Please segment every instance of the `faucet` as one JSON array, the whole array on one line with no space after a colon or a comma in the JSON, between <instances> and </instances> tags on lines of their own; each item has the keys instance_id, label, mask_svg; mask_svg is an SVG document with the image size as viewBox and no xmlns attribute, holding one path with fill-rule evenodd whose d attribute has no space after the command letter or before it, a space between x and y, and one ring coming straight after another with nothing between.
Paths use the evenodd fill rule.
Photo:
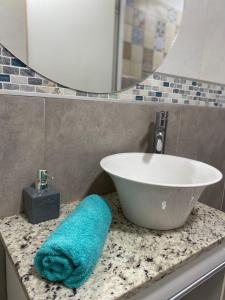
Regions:
<instances>
[{"instance_id":1,"label":"faucet","mask_svg":"<svg viewBox=\"0 0 225 300\"><path fill-rule=\"evenodd\" d=\"M164 154L166 137L167 123L168 115L168 111L162 111L156 113L156 118L154 136L154 153L163 154Z\"/></svg>"}]
</instances>

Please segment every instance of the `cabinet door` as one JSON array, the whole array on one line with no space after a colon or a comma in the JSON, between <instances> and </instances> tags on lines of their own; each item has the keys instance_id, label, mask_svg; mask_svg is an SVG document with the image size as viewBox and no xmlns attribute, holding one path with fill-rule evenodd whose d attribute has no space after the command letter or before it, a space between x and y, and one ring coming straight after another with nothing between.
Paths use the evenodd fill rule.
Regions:
<instances>
[{"instance_id":1,"label":"cabinet door","mask_svg":"<svg viewBox=\"0 0 225 300\"><path fill-rule=\"evenodd\" d=\"M224 274L224 270L222 270L222 271L218 273L204 283L198 287L194 289L194 290L184 297L183 296L182 300L198 300L202 299L207 300L224 300L223 297L223 286Z\"/></svg>"},{"instance_id":2,"label":"cabinet door","mask_svg":"<svg viewBox=\"0 0 225 300\"><path fill-rule=\"evenodd\" d=\"M15 270L8 256L6 254L6 271L7 289L7 300L27 300L27 298L20 282L17 275Z\"/></svg>"}]
</instances>

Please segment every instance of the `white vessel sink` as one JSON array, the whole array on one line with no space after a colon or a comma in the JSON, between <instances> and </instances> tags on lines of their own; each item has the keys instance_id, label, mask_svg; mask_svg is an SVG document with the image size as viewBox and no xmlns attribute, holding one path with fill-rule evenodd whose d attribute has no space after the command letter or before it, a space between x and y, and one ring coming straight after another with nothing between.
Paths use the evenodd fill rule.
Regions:
<instances>
[{"instance_id":1,"label":"white vessel sink","mask_svg":"<svg viewBox=\"0 0 225 300\"><path fill-rule=\"evenodd\" d=\"M122 153L109 156L101 160L100 165L111 177L116 187L124 215L132 222L144 227L161 230L167 230L176 228L181 226L185 223L195 204L206 186L214 184L222 179L222 173L215 168L202 162L175 156L156 154L134 153Z\"/></svg>"}]
</instances>

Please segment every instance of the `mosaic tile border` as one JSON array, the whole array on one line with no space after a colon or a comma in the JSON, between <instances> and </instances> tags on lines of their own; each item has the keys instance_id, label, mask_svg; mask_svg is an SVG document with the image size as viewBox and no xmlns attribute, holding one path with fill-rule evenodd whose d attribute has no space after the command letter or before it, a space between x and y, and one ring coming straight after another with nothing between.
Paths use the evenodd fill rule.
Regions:
<instances>
[{"instance_id":1,"label":"mosaic tile border","mask_svg":"<svg viewBox=\"0 0 225 300\"><path fill-rule=\"evenodd\" d=\"M207 82L169 75L157 73L155 73L141 83L130 89L118 93L102 94L87 93L66 88L56 83L49 80L35 72L25 65L2 46L0 44L0 93L8 93L28 95L38 95L42 94L54 96L57 95L61 97L83 98L92 99L92 98L127 101L140 101L177 104L193 105L215 107L225 107L225 85Z\"/></svg>"},{"instance_id":2,"label":"mosaic tile border","mask_svg":"<svg viewBox=\"0 0 225 300\"><path fill-rule=\"evenodd\" d=\"M135 100L144 101L152 101L154 102L193 105L204 106L221 107L225 107L225 85L207 82L180 77L157 73L155 73L141 84L137 84L135 88L131 91L136 95Z\"/></svg>"}]
</instances>

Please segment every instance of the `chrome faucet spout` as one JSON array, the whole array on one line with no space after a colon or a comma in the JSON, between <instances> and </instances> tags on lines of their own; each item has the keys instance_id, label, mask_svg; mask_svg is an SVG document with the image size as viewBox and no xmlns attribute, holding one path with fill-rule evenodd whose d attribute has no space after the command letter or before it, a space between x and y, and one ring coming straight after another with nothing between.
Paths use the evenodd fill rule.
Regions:
<instances>
[{"instance_id":1,"label":"chrome faucet spout","mask_svg":"<svg viewBox=\"0 0 225 300\"><path fill-rule=\"evenodd\" d=\"M155 131L154 134L154 152L156 153L163 154L165 151L165 149L166 133L167 129L168 111L162 111L156 113Z\"/></svg>"}]
</instances>

